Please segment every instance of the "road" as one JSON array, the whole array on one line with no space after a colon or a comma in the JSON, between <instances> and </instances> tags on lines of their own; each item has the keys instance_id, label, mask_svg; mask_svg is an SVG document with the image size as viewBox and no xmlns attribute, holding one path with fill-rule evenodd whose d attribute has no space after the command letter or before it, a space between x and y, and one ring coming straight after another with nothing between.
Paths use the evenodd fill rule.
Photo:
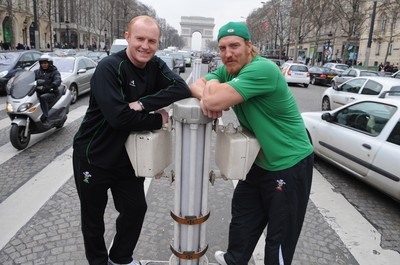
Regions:
<instances>
[{"instance_id":1,"label":"road","mask_svg":"<svg viewBox=\"0 0 400 265\"><path fill-rule=\"evenodd\" d=\"M71 155L72 138L78 128L90 97L86 95L79 98L78 102L71 106L71 111L66 124L62 129L35 136L27 150L17 152L9 143L9 121L4 109L5 96L0 97L0 256L0 264L86 264L80 226L79 204L72 176ZM399 204L381 193L322 161L317 158L312 191L304 224L294 259L293 264L362 264L396 264L400 258L400 214L398 210ZM173 208L174 186L165 178L159 179L146 179L148 210L141 236L134 254L135 258L141 260L143 264L150 260L157 261L168 261L171 255L169 246L173 238L173 221L168 212ZM207 222L207 241L210 248L206 254L211 264L215 262L213 255L214 251L226 249L228 228L230 217L230 200L235 183L218 179L214 185L209 186L209 206L212 214ZM316 111L320 109L320 96L325 88L311 85L307 88L291 86L301 111ZM114 233L114 220L117 216L111 197L105 215L106 230L105 237L107 244L111 243ZM263 264L263 240L261 240L249 264ZM235 121L234 115L228 111L224 116L224 122ZM182 76L187 79L191 71L190 67ZM202 65L202 73L206 73L206 65Z\"/></svg>"}]
</instances>

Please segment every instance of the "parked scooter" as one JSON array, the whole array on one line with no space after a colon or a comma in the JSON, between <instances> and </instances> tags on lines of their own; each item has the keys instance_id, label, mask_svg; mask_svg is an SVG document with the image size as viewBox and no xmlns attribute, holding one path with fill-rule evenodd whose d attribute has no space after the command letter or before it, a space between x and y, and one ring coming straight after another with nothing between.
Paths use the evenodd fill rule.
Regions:
<instances>
[{"instance_id":1,"label":"parked scooter","mask_svg":"<svg viewBox=\"0 0 400 265\"><path fill-rule=\"evenodd\" d=\"M43 124L40 118L43 113L40 104L36 91L38 89L42 89L45 80L39 80L35 81L35 75L33 71L21 71L16 76L9 80L7 87L7 96L6 109L11 121L10 140L13 146L19 150L25 149L28 145L30 140L31 134L38 134L49 130L55 127L57 129L62 128L67 118L71 101L71 96L70 91L65 85L61 84L59 88L58 98L52 106L50 106L49 112L48 123Z\"/></svg>"}]
</instances>

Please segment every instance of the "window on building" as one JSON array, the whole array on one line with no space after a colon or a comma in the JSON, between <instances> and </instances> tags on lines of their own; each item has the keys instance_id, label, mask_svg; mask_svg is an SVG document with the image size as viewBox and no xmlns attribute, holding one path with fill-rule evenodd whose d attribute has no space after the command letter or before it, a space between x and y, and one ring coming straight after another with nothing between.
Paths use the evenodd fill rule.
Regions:
<instances>
[{"instance_id":1,"label":"window on building","mask_svg":"<svg viewBox=\"0 0 400 265\"><path fill-rule=\"evenodd\" d=\"M379 55L380 54L381 44L379 41L376 45L375 55Z\"/></svg>"},{"instance_id":2,"label":"window on building","mask_svg":"<svg viewBox=\"0 0 400 265\"><path fill-rule=\"evenodd\" d=\"M386 27L387 18L386 16L382 16L380 20L379 26L379 30L382 31L384 31Z\"/></svg>"}]
</instances>

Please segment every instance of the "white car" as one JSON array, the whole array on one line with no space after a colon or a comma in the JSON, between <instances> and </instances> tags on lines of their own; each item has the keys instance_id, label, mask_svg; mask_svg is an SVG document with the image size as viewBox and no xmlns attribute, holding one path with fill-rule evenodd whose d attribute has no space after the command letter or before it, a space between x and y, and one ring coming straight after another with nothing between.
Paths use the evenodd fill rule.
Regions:
<instances>
[{"instance_id":1,"label":"white car","mask_svg":"<svg viewBox=\"0 0 400 265\"><path fill-rule=\"evenodd\" d=\"M310 82L310 73L308 72L308 68L306 65L297 63L286 63L288 62L284 63L281 69L282 74L284 75L285 79L288 84L294 83L297 84L301 84L306 88L307 88Z\"/></svg>"},{"instance_id":2,"label":"white car","mask_svg":"<svg viewBox=\"0 0 400 265\"><path fill-rule=\"evenodd\" d=\"M322 96L322 110L332 110L347 104L353 101L364 98L371 98L377 97L384 91L388 91L393 88L400 87L400 79L390 78L391 77L371 76L366 76L364 77L357 77L349 80L345 82L337 87L330 87L325 90Z\"/></svg>"},{"instance_id":3,"label":"white car","mask_svg":"<svg viewBox=\"0 0 400 265\"><path fill-rule=\"evenodd\" d=\"M315 150L315 154L333 164L380 190L400 202L400 89L397 96L389 96L386 98L374 98L358 100L333 111L327 112L304 112L302 115L308 134Z\"/></svg>"}]
</instances>

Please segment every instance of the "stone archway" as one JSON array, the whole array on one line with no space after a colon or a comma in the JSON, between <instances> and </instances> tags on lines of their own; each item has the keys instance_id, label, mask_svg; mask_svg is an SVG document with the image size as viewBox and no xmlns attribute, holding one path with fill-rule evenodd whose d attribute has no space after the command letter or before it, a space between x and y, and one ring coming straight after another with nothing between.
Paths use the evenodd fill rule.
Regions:
<instances>
[{"instance_id":1,"label":"stone archway","mask_svg":"<svg viewBox=\"0 0 400 265\"><path fill-rule=\"evenodd\" d=\"M184 50L192 50L192 37L193 33L198 32L201 34L201 50L205 50L209 42L213 40L213 30L215 25L214 22L214 18L201 17L197 16L182 16L180 24L181 26L181 36L185 43Z\"/></svg>"}]
</instances>

